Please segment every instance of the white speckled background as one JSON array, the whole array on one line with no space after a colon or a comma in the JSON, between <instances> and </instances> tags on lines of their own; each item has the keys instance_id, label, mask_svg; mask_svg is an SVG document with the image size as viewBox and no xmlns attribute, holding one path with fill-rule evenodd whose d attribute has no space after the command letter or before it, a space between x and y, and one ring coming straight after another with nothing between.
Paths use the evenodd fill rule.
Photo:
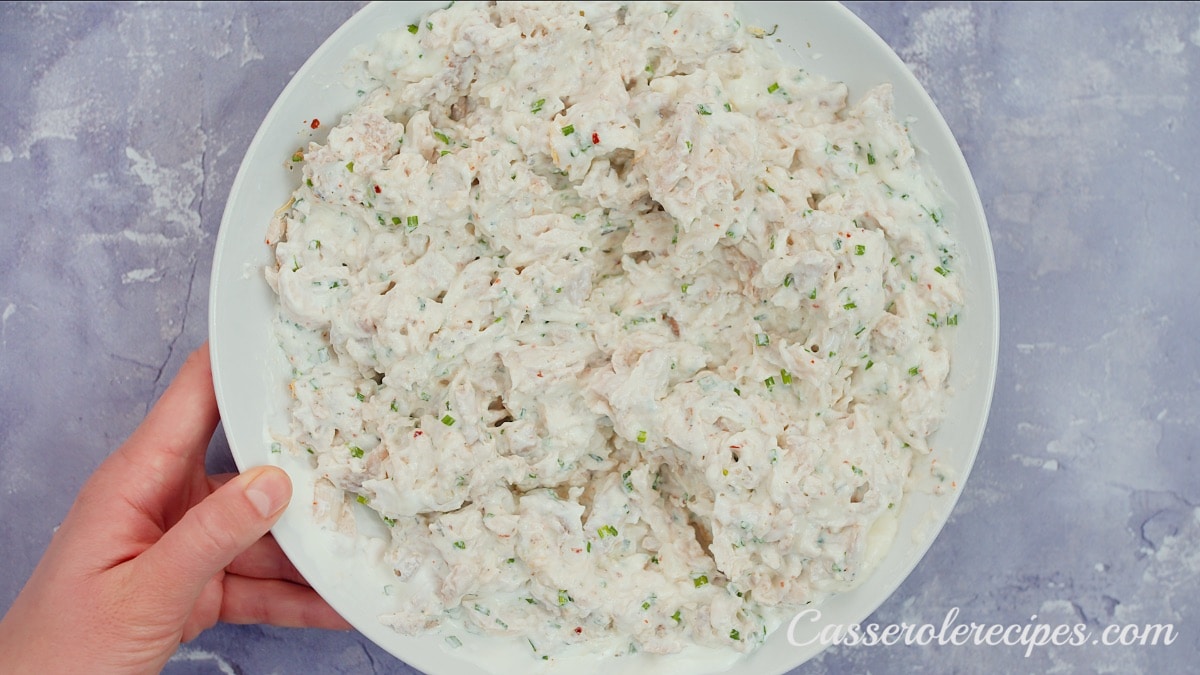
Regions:
<instances>
[{"instance_id":1,"label":"white speckled background","mask_svg":"<svg viewBox=\"0 0 1200 675\"><path fill-rule=\"evenodd\" d=\"M928 89L960 141L989 216L1002 291L1001 363L990 424L975 468L952 519L920 567L871 620L938 624L956 606L962 623L1085 623L1096 633L1111 623L1173 623L1180 638L1170 647L1135 646L1024 647L842 647L829 650L797 672L1187 672L1200 658L1200 476L1196 467L1200 427L1200 226L1193 192L1199 191L1200 5L1184 3L1070 4L852 3L847 5L892 45ZM0 608L10 605L86 475L133 429L189 352L205 339L209 268L220 215L243 152L272 102L301 63L356 8L357 4L28 4L0 3L0 435ZM170 674L333 672L413 672L359 635L221 625L183 648L165 671ZM209 456L212 469L233 466L219 435Z\"/></svg>"}]
</instances>

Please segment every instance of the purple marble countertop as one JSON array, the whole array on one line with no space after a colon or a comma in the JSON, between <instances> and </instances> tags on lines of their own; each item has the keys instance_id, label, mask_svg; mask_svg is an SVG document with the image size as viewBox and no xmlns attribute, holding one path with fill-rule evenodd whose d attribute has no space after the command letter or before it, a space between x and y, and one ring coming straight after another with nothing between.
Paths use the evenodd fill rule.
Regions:
<instances>
[{"instance_id":1,"label":"purple marble countertop","mask_svg":"<svg viewBox=\"0 0 1200 675\"><path fill-rule=\"evenodd\" d=\"M853 3L849 5L899 53L937 102L964 150L989 217L1000 281L1002 323L999 373L990 423L974 470L951 520L919 567L871 619L883 623L936 623L959 607L958 622L1084 624L1097 634L1109 625L1172 623L1180 637L1172 646L1041 646L914 646L834 647L796 672L1182 672L1200 660L1200 476L1197 465L1200 430L1200 225L1191 192L1200 190L1200 91L1200 5L1184 3L1071 4ZM244 151L275 98L308 55L358 7L357 3L99 4L0 3L0 174L4 257L0 274L0 609L11 604L86 476L136 426L188 354L206 339L209 269L222 209ZM357 634L221 625L181 648L165 672L192 673L415 672ZM211 469L233 466L220 433L209 452Z\"/></svg>"}]
</instances>

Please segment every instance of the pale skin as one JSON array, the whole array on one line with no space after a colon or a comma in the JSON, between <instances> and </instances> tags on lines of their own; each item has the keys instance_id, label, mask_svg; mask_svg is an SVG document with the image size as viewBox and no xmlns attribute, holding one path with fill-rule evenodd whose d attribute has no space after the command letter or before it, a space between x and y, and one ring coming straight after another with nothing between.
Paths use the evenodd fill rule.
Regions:
<instances>
[{"instance_id":1,"label":"pale skin","mask_svg":"<svg viewBox=\"0 0 1200 675\"><path fill-rule=\"evenodd\" d=\"M219 621L347 630L351 627L308 586L268 532L292 498L288 475L276 467L257 467L239 475L207 476L204 467L205 450L219 420L206 345L193 353L138 430L89 477L22 592L0 622L0 663L6 673L56 673L61 672L158 673L179 646Z\"/></svg>"}]
</instances>

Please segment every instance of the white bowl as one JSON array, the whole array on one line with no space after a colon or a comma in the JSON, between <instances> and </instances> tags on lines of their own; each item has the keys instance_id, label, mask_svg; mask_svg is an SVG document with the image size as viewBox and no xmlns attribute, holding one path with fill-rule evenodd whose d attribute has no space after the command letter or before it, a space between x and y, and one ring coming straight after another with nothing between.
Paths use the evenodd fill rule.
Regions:
<instances>
[{"instance_id":1,"label":"white bowl","mask_svg":"<svg viewBox=\"0 0 1200 675\"><path fill-rule=\"evenodd\" d=\"M213 376L225 431L239 469L270 463L284 466L296 483L293 503L273 530L277 541L312 586L359 631L397 657L426 672L569 671L576 675L602 668L597 662L534 661L522 642L472 638L453 650L438 636L402 637L377 621L398 599L383 593L396 580L382 564L373 564L368 553L314 524L310 504L312 473L305 461L270 452L269 427L286 421L288 371L271 328L276 299L264 280L261 268L273 259L264 239L269 220L298 185L298 174L285 169L285 159L311 139L320 139L357 100L356 92L343 84L343 69L355 47L370 46L384 28L407 25L444 2L372 3L350 19L311 56L278 98L249 147L228 199L214 255L209 318ZM707 650L688 656L622 658L621 672L679 672L780 673L797 666L824 648L816 634L825 624L859 624L890 596L923 556L949 516L971 468L985 428L995 378L998 344L998 291L992 249L985 218L970 172L951 132L926 92L892 50L864 23L837 3L756 3L740 7L743 16L764 29L775 25L785 58L827 78L847 82L853 100L877 83L893 83L897 117L912 119L912 138L953 202L944 221L959 243L966 297L950 379L954 391L945 422L932 440L938 462L957 479L957 489L943 497L915 491L902 506L895 543L874 573L859 588L824 602L819 623L800 622L793 638L804 646L789 643L786 624L752 655L732 663ZM306 124L315 117L323 122L316 132Z\"/></svg>"}]
</instances>

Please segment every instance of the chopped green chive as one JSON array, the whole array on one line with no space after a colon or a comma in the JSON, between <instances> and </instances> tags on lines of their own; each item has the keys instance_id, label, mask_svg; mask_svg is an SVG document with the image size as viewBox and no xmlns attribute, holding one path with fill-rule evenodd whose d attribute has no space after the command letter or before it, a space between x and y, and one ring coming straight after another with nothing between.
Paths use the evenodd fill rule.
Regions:
<instances>
[{"instance_id":1,"label":"chopped green chive","mask_svg":"<svg viewBox=\"0 0 1200 675\"><path fill-rule=\"evenodd\" d=\"M794 276L792 273L788 273L785 278L783 283L784 287L789 287L793 285L794 281Z\"/></svg>"},{"instance_id":2,"label":"chopped green chive","mask_svg":"<svg viewBox=\"0 0 1200 675\"><path fill-rule=\"evenodd\" d=\"M461 550L465 550L466 546L466 542L462 540L458 540L453 543L454 547Z\"/></svg>"},{"instance_id":3,"label":"chopped green chive","mask_svg":"<svg viewBox=\"0 0 1200 675\"><path fill-rule=\"evenodd\" d=\"M779 90L779 86L777 82L774 82L767 87L768 94L772 94Z\"/></svg>"},{"instance_id":4,"label":"chopped green chive","mask_svg":"<svg viewBox=\"0 0 1200 675\"><path fill-rule=\"evenodd\" d=\"M586 215L582 213L577 213L572 216L573 220L580 221L586 219Z\"/></svg>"},{"instance_id":5,"label":"chopped green chive","mask_svg":"<svg viewBox=\"0 0 1200 675\"><path fill-rule=\"evenodd\" d=\"M393 226L399 226L403 222L401 218L397 216L393 216L391 219L391 222Z\"/></svg>"},{"instance_id":6,"label":"chopped green chive","mask_svg":"<svg viewBox=\"0 0 1200 675\"><path fill-rule=\"evenodd\" d=\"M302 162L304 157L302 152L298 151L292 155L291 160L294 163Z\"/></svg>"},{"instance_id":7,"label":"chopped green chive","mask_svg":"<svg viewBox=\"0 0 1200 675\"><path fill-rule=\"evenodd\" d=\"M452 426L456 420L450 414L446 414L440 420L444 425L448 426Z\"/></svg>"},{"instance_id":8,"label":"chopped green chive","mask_svg":"<svg viewBox=\"0 0 1200 675\"><path fill-rule=\"evenodd\" d=\"M855 255L861 256L865 254L865 245L855 245Z\"/></svg>"},{"instance_id":9,"label":"chopped green chive","mask_svg":"<svg viewBox=\"0 0 1200 675\"><path fill-rule=\"evenodd\" d=\"M418 25L414 24L409 24L407 27L408 32L412 34L417 34L419 30Z\"/></svg>"},{"instance_id":10,"label":"chopped green chive","mask_svg":"<svg viewBox=\"0 0 1200 675\"><path fill-rule=\"evenodd\" d=\"M953 314L946 318L945 323L948 326L958 326L958 314Z\"/></svg>"},{"instance_id":11,"label":"chopped green chive","mask_svg":"<svg viewBox=\"0 0 1200 675\"><path fill-rule=\"evenodd\" d=\"M702 574L694 579L694 586L697 588L701 587L709 583L708 577Z\"/></svg>"},{"instance_id":12,"label":"chopped green chive","mask_svg":"<svg viewBox=\"0 0 1200 675\"><path fill-rule=\"evenodd\" d=\"M681 292L685 294L687 293L690 286L690 284L685 283L681 285Z\"/></svg>"},{"instance_id":13,"label":"chopped green chive","mask_svg":"<svg viewBox=\"0 0 1200 675\"><path fill-rule=\"evenodd\" d=\"M364 450L356 446L349 446L349 451L352 457L357 458L362 458L364 455Z\"/></svg>"},{"instance_id":14,"label":"chopped green chive","mask_svg":"<svg viewBox=\"0 0 1200 675\"><path fill-rule=\"evenodd\" d=\"M915 376L919 374L919 368L916 366L914 366L909 368L907 372L911 376Z\"/></svg>"},{"instance_id":15,"label":"chopped green chive","mask_svg":"<svg viewBox=\"0 0 1200 675\"><path fill-rule=\"evenodd\" d=\"M381 517L385 523L389 527L394 527L396 523L396 519L385 516Z\"/></svg>"},{"instance_id":16,"label":"chopped green chive","mask_svg":"<svg viewBox=\"0 0 1200 675\"><path fill-rule=\"evenodd\" d=\"M444 144L448 145L453 144L451 140L445 133L438 131L434 131L433 134L436 139L440 141Z\"/></svg>"},{"instance_id":17,"label":"chopped green chive","mask_svg":"<svg viewBox=\"0 0 1200 675\"><path fill-rule=\"evenodd\" d=\"M574 133L575 129L573 125L568 125L561 128L561 131L564 136L568 136Z\"/></svg>"},{"instance_id":18,"label":"chopped green chive","mask_svg":"<svg viewBox=\"0 0 1200 675\"><path fill-rule=\"evenodd\" d=\"M775 380L774 376L770 376L765 378L763 382L767 389L770 390L775 386Z\"/></svg>"},{"instance_id":19,"label":"chopped green chive","mask_svg":"<svg viewBox=\"0 0 1200 675\"><path fill-rule=\"evenodd\" d=\"M857 306L855 302L851 301L843 305L843 308L847 310L851 310L856 308Z\"/></svg>"},{"instance_id":20,"label":"chopped green chive","mask_svg":"<svg viewBox=\"0 0 1200 675\"><path fill-rule=\"evenodd\" d=\"M531 109L531 113L535 114L541 111L545 103L545 98L536 101L532 104Z\"/></svg>"},{"instance_id":21,"label":"chopped green chive","mask_svg":"<svg viewBox=\"0 0 1200 675\"><path fill-rule=\"evenodd\" d=\"M618 536L618 532L613 526L609 525L604 525L597 529L598 536L602 539L606 537L614 537Z\"/></svg>"},{"instance_id":22,"label":"chopped green chive","mask_svg":"<svg viewBox=\"0 0 1200 675\"><path fill-rule=\"evenodd\" d=\"M680 610L676 610L676 612L671 617L677 624L681 623L681 617Z\"/></svg>"},{"instance_id":23,"label":"chopped green chive","mask_svg":"<svg viewBox=\"0 0 1200 675\"><path fill-rule=\"evenodd\" d=\"M356 395L357 400L361 402L365 401L365 396L362 392L357 392Z\"/></svg>"},{"instance_id":24,"label":"chopped green chive","mask_svg":"<svg viewBox=\"0 0 1200 675\"><path fill-rule=\"evenodd\" d=\"M874 165L876 162L876 158L874 154L868 151L867 156L867 161L869 165Z\"/></svg>"},{"instance_id":25,"label":"chopped green chive","mask_svg":"<svg viewBox=\"0 0 1200 675\"><path fill-rule=\"evenodd\" d=\"M862 476L863 474L863 470L859 467L852 465L851 469L855 476Z\"/></svg>"},{"instance_id":26,"label":"chopped green chive","mask_svg":"<svg viewBox=\"0 0 1200 675\"><path fill-rule=\"evenodd\" d=\"M393 412L398 412L397 400L393 400L390 405L390 410Z\"/></svg>"},{"instance_id":27,"label":"chopped green chive","mask_svg":"<svg viewBox=\"0 0 1200 675\"><path fill-rule=\"evenodd\" d=\"M946 269L940 266L935 266L934 271L943 277L947 276L948 272Z\"/></svg>"},{"instance_id":28,"label":"chopped green chive","mask_svg":"<svg viewBox=\"0 0 1200 675\"><path fill-rule=\"evenodd\" d=\"M781 380L782 384L787 385L792 383L793 379L791 374L785 369L784 369L780 371L781 373Z\"/></svg>"},{"instance_id":29,"label":"chopped green chive","mask_svg":"<svg viewBox=\"0 0 1200 675\"><path fill-rule=\"evenodd\" d=\"M698 114L705 116L712 114L711 109L705 104L699 104L697 107Z\"/></svg>"},{"instance_id":30,"label":"chopped green chive","mask_svg":"<svg viewBox=\"0 0 1200 675\"><path fill-rule=\"evenodd\" d=\"M764 333L758 333L755 337L755 342L756 346L767 346L771 343L768 335Z\"/></svg>"},{"instance_id":31,"label":"chopped green chive","mask_svg":"<svg viewBox=\"0 0 1200 675\"><path fill-rule=\"evenodd\" d=\"M354 171L354 162L350 160L345 166L347 170L351 173L355 172Z\"/></svg>"},{"instance_id":32,"label":"chopped green chive","mask_svg":"<svg viewBox=\"0 0 1200 675\"><path fill-rule=\"evenodd\" d=\"M731 630L729 635L732 640L739 641L740 639L740 633L736 628Z\"/></svg>"},{"instance_id":33,"label":"chopped green chive","mask_svg":"<svg viewBox=\"0 0 1200 675\"><path fill-rule=\"evenodd\" d=\"M727 102L724 105L724 109L728 112L732 112L732 107L731 103Z\"/></svg>"},{"instance_id":34,"label":"chopped green chive","mask_svg":"<svg viewBox=\"0 0 1200 675\"><path fill-rule=\"evenodd\" d=\"M311 188L312 186L313 188L313 182L310 177L309 179L306 179L306 185Z\"/></svg>"},{"instance_id":35,"label":"chopped green chive","mask_svg":"<svg viewBox=\"0 0 1200 675\"><path fill-rule=\"evenodd\" d=\"M356 499L358 503L365 505L369 503L369 498L364 495L358 495Z\"/></svg>"},{"instance_id":36,"label":"chopped green chive","mask_svg":"<svg viewBox=\"0 0 1200 675\"><path fill-rule=\"evenodd\" d=\"M647 610L650 608L651 604L649 601L644 601L641 606L643 610Z\"/></svg>"},{"instance_id":37,"label":"chopped green chive","mask_svg":"<svg viewBox=\"0 0 1200 675\"><path fill-rule=\"evenodd\" d=\"M415 229L419 224L419 217L416 215L411 215L407 217L406 224L408 229Z\"/></svg>"},{"instance_id":38,"label":"chopped green chive","mask_svg":"<svg viewBox=\"0 0 1200 675\"><path fill-rule=\"evenodd\" d=\"M645 443L647 439L648 435L646 430L640 430L637 435L637 443Z\"/></svg>"},{"instance_id":39,"label":"chopped green chive","mask_svg":"<svg viewBox=\"0 0 1200 675\"><path fill-rule=\"evenodd\" d=\"M689 152L691 152L693 148L693 143L689 140L685 140L685 144L688 151Z\"/></svg>"},{"instance_id":40,"label":"chopped green chive","mask_svg":"<svg viewBox=\"0 0 1200 675\"><path fill-rule=\"evenodd\" d=\"M868 370L874 365L873 361L868 359L868 360L865 366L864 370Z\"/></svg>"},{"instance_id":41,"label":"chopped green chive","mask_svg":"<svg viewBox=\"0 0 1200 675\"><path fill-rule=\"evenodd\" d=\"M568 603L574 601L570 596L566 590L560 589L558 592L558 602L559 606L564 606Z\"/></svg>"},{"instance_id":42,"label":"chopped green chive","mask_svg":"<svg viewBox=\"0 0 1200 675\"><path fill-rule=\"evenodd\" d=\"M817 290L815 287L809 294L808 296L810 300L815 300L817 296Z\"/></svg>"}]
</instances>

